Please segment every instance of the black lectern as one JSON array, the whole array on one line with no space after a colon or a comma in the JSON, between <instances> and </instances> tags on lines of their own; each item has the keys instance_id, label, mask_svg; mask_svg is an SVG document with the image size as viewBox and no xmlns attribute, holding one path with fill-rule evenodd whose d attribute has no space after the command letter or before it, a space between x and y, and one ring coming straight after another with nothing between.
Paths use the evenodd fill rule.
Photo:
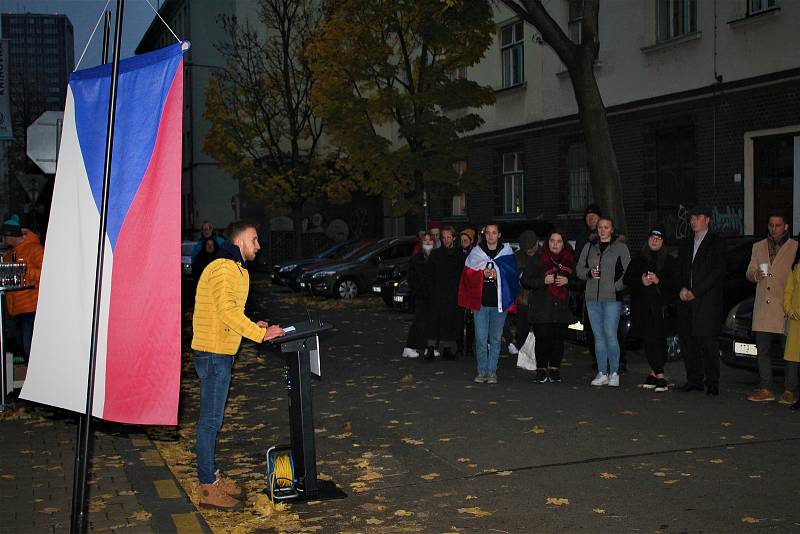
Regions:
<instances>
[{"instance_id":1,"label":"black lectern","mask_svg":"<svg viewBox=\"0 0 800 534\"><path fill-rule=\"evenodd\" d=\"M313 373L319 375L319 347L318 334L332 328L332 324L316 321L307 321L283 327L286 335L269 341L273 345L279 346L282 353L286 353L287 385L290 422L290 447L293 463L293 483L295 491L288 493L286 498L301 499L299 500L335 498L344 496L333 482L317 481L315 437L314 431L311 382Z\"/></svg>"}]
</instances>

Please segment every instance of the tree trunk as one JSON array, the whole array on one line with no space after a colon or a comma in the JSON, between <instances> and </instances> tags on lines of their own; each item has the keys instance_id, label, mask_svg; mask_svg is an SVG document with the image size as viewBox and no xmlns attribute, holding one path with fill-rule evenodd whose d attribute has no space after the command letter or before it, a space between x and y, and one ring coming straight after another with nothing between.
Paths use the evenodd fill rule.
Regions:
<instances>
[{"instance_id":1,"label":"tree trunk","mask_svg":"<svg viewBox=\"0 0 800 534\"><path fill-rule=\"evenodd\" d=\"M615 152L613 146L606 112L593 70L593 60L578 61L576 68L569 69L574 93L579 111L579 116L585 139L592 186L596 202L601 206L604 214L614 220L616 233L623 234L627 233L627 225L623 201L621 182Z\"/></svg>"}]
</instances>

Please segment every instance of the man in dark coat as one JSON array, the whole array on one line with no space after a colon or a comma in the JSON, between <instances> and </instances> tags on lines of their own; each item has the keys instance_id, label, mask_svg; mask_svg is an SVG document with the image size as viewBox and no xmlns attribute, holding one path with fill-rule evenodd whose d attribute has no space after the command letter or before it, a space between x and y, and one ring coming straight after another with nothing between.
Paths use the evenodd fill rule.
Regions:
<instances>
[{"instance_id":1,"label":"man in dark coat","mask_svg":"<svg viewBox=\"0 0 800 534\"><path fill-rule=\"evenodd\" d=\"M456 235L455 229L451 226L445 226L441 231L441 240L442 246L432 252L431 257L433 276L433 304L435 313L440 353L444 359L454 359L458 349L458 340L462 333L464 316L462 311L458 304L458 290L460 279L464 264L464 257L460 247L455 243Z\"/></svg>"},{"instance_id":2,"label":"man in dark coat","mask_svg":"<svg viewBox=\"0 0 800 534\"><path fill-rule=\"evenodd\" d=\"M707 395L719 395L719 379L720 371L718 337L723 319L723 293L726 270L725 261L725 244L718 235L710 231L711 213L707 207L697 206L690 213L690 223L694 234L681 243L679 249L679 285L678 326L687 380L681 390L687 392L695 390L702 391L704 383Z\"/></svg>"}]
</instances>

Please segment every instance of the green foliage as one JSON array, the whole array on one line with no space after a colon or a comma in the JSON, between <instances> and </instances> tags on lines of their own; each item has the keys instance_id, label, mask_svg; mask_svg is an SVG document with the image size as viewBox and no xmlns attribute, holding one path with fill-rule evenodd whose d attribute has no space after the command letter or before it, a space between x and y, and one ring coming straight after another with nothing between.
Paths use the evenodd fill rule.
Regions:
<instances>
[{"instance_id":1,"label":"green foliage","mask_svg":"<svg viewBox=\"0 0 800 534\"><path fill-rule=\"evenodd\" d=\"M337 153L323 153L320 141L323 134L323 122L311 110L309 98L313 78L304 56L308 43L316 34L322 14L314 0L259 0L259 28L231 17L219 18L227 34L227 40L216 45L226 59L226 66L212 75L206 90L206 106L204 117L212 123L204 142L204 149L227 171L239 179L248 193L267 207L277 211L299 212L308 200L325 198L335 201L347 201L355 185Z\"/></svg>"},{"instance_id":2,"label":"green foliage","mask_svg":"<svg viewBox=\"0 0 800 534\"><path fill-rule=\"evenodd\" d=\"M344 152L350 165L358 171L358 183L366 192L397 199L396 210L401 212L418 205L422 190L435 197L470 188L468 177L459 178L452 165L466 156L466 142L461 138L482 124L482 120L473 110L494 101L493 90L455 75L456 71L477 64L491 42L494 26L491 6L484 0L447 4L442 0L339 0L310 47L308 55L316 81L312 89L312 102L315 113L324 118L330 140Z\"/></svg>"}]
</instances>

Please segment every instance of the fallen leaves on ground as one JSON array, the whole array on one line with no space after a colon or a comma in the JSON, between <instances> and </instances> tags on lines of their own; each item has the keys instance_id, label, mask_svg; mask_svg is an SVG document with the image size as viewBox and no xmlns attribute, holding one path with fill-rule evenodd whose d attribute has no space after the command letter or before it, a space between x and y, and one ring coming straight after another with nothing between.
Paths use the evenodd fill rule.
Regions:
<instances>
[{"instance_id":1,"label":"fallen leaves on ground","mask_svg":"<svg viewBox=\"0 0 800 534\"><path fill-rule=\"evenodd\" d=\"M479 507L470 507L468 508L460 508L456 511L463 514L468 514L477 517L484 517L492 515L492 513L483 510Z\"/></svg>"},{"instance_id":2,"label":"fallen leaves on ground","mask_svg":"<svg viewBox=\"0 0 800 534\"><path fill-rule=\"evenodd\" d=\"M545 430L538 426L534 426L533 428L526 432L528 433L541 434L545 433Z\"/></svg>"},{"instance_id":3,"label":"fallen leaves on ground","mask_svg":"<svg viewBox=\"0 0 800 534\"><path fill-rule=\"evenodd\" d=\"M617 475L610 473L606 472L602 472L599 476L604 479L608 480L609 479L613 479L617 478Z\"/></svg>"},{"instance_id":4,"label":"fallen leaves on ground","mask_svg":"<svg viewBox=\"0 0 800 534\"><path fill-rule=\"evenodd\" d=\"M593 510L592 511L597 514L605 514L606 512L606 510L601 508L593 508Z\"/></svg>"},{"instance_id":5,"label":"fallen leaves on ground","mask_svg":"<svg viewBox=\"0 0 800 534\"><path fill-rule=\"evenodd\" d=\"M547 497L546 502L547 505L558 506L570 505L570 500L566 498Z\"/></svg>"},{"instance_id":6,"label":"fallen leaves on ground","mask_svg":"<svg viewBox=\"0 0 800 534\"><path fill-rule=\"evenodd\" d=\"M512 474L512 471L508 470L504 471L501 471L496 473L497 476L508 476Z\"/></svg>"},{"instance_id":7,"label":"fallen leaves on ground","mask_svg":"<svg viewBox=\"0 0 800 534\"><path fill-rule=\"evenodd\" d=\"M741 522L751 524L755 524L760 523L761 519L755 518L750 516L746 516L741 518Z\"/></svg>"},{"instance_id":8,"label":"fallen leaves on ground","mask_svg":"<svg viewBox=\"0 0 800 534\"><path fill-rule=\"evenodd\" d=\"M394 513L395 516L400 517L407 517L413 515L413 513L405 510L399 509L401 510L396 510Z\"/></svg>"},{"instance_id":9,"label":"fallen leaves on ground","mask_svg":"<svg viewBox=\"0 0 800 534\"><path fill-rule=\"evenodd\" d=\"M428 480L428 481L433 480L441 475L439 475L439 473L432 472L434 473L430 473L420 476L421 479Z\"/></svg>"},{"instance_id":10,"label":"fallen leaves on ground","mask_svg":"<svg viewBox=\"0 0 800 534\"><path fill-rule=\"evenodd\" d=\"M406 437L401 439L402 442L407 444L414 445L424 445L424 440L422 440L411 438Z\"/></svg>"},{"instance_id":11,"label":"fallen leaves on ground","mask_svg":"<svg viewBox=\"0 0 800 534\"><path fill-rule=\"evenodd\" d=\"M715 459L711 459L710 458L709 463L717 464L721 464L724 463L724 460L717 458Z\"/></svg>"}]
</instances>

